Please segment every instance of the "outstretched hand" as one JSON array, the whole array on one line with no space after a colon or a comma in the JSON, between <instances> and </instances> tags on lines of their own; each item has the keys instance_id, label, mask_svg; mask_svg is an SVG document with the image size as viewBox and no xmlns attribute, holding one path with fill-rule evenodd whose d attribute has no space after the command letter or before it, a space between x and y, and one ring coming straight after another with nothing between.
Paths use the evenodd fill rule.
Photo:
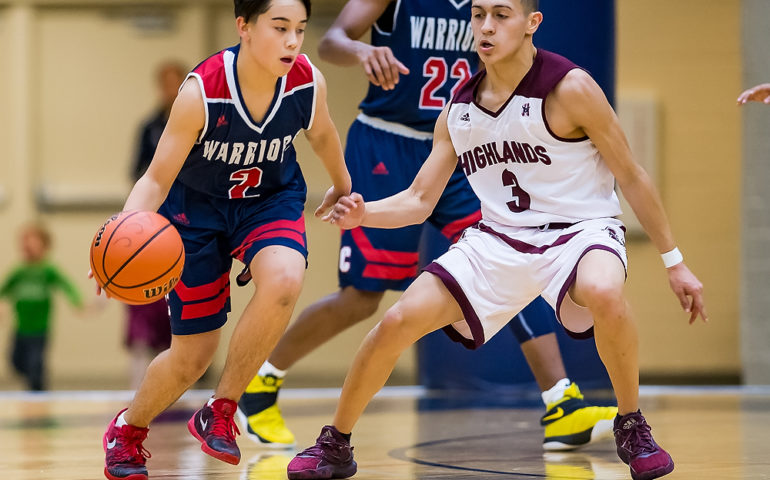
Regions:
<instances>
[{"instance_id":1,"label":"outstretched hand","mask_svg":"<svg viewBox=\"0 0 770 480\"><path fill-rule=\"evenodd\" d=\"M378 47L367 45L358 56L370 83L381 87L385 90L393 90L399 81L400 74L409 74L409 69L402 63L396 59L392 51L389 47Z\"/></svg>"},{"instance_id":2,"label":"outstretched hand","mask_svg":"<svg viewBox=\"0 0 770 480\"><path fill-rule=\"evenodd\" d=\"M750 101L761 102L766 104L770 104L770 83L764 83L766 84L761 84L748 89L740 94L737 100L738 105L742 105Z\"/></svg>"},{"instance_id":3,"label":"outstretched hand","mask_svg":"<svg viewBox=\"0 0 770 480\"><path fill-rule=\"evenodd\" d=\"M705 323L709 320L705 307L703 296L703 285L684 263L680 263L667 269L670 285L675 294L678 298L683 309L690 314L689 324L694 323L699 314Z\"/></svg>"},{"instance_id":4,"label":"outstretched hand","mask_svg":"<svg viewBox=\"0 0 770 480\"><path fill-rule=\"evenodd\" d=\"M322 203L317 208L314 213L315 217L322 217L339 199L348 194L348 192L343 192L338 190L333 186L327 190L324 196Z\"/></svg>"},{"instance_id":5,"label":"outstretched hand","mask_svg":"<svg viewBox=\"0 0 770 480\"><path fill-rule=\"evenodd\" d=\"M357 193L353 193L348 196L340 197L329 213L322 218L322 220L338 226L342 229L347 230L358 227L362 223L365 211L365 203L363 197Z\"/></svg>"}]
</instances>

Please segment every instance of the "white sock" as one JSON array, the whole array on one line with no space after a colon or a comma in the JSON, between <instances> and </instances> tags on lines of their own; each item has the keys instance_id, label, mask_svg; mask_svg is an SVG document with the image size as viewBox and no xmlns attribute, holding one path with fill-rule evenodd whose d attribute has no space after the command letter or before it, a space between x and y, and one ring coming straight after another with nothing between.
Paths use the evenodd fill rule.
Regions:
<instances>
[{"instance_id":1,"label":"white sock","mask_svg":"<svg viewBox=\"0 0 770 480\"><path fill-rule=\"evenodd\" d=\"M214 402L217 399L213 396L212 396L207 403L207 406L211 406Z\"/></svg>"},{"instance_id":2,"label":"white sock","mask_svg":"<svg viewBox=\"0 0 770 480\"><path fill-rule=\"evenodd\" d=\"M124 418L125 412L122 412L118 417L115 424L116 427L119 428L123 426L127 425L127 423Z\"/></svg>"},{"instance_id":3,"label":"white sock","mask_svg":"<svg viewBox=\"0 0 770 480\"><path fill-rule=\"evenodd\" d=\"M571 381L567 378L563 378L556 383L552 388L546 391L541 393L542 399L547 408L549 403L554 403L563 397L565 390L571 385Z\"/></svg>"},{"instance_id":4,"label":"white sock","mask_svg":"<svg viewBox=\"0 0 770 480\"><path fill-rule=\"evenodd\" d=\"M269 375L273 376L277 378L284 378L287 372L286 370L281 370L274 366L269 361L265 361L259 370L258 375L263 377Z\"/></svg>"}]
</instances>

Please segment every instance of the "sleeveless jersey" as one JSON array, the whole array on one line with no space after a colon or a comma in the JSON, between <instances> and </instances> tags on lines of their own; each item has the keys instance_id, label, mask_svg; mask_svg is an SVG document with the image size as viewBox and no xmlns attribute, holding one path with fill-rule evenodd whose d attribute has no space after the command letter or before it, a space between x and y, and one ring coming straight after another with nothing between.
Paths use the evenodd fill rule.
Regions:
<instances>
[{"instance_id":1,"label":"sleeveless jersey","mask_svg":"<svg viewBox=\"0 0 770 480\"><path fill-rule=\"evenodd\" d=\"M372 28L371 45L390 47L395 57L410 69L410 74L401 76L394 90L387 91L370 83L368 93L359 107L365 115L404 125L420 131L432 133L437 117L462 83L468 80L478 67L478 57L475 52L470 22L471 14L471 0L395 0Z\"/></svg>"},{"instance_id":2,"label":"sleeveless jersey","mask_svg":"<svg viewBox=\"0 0 770 480\"><path fill-rule=\"evenodd\" d=\"M316 85L312 65L305 55L298 56L290 71L277 81L272 102L262 122L254 121L247 109L241 93L236 67L239 45L212 55L195 68L188 76L197 79L203 96L206 118L204 127L176 179L192 189L220 198L265 198L279 191L292 190L306 194L306 185L296 158L293 140L300 130L312 128L316 98Z\"/></svg>"},{"instance_id":3,"label":"sleeveless jersey","mask_svg":"<svg viewBox=\"0 0 770 480\"><path fill-rule=\"evenodd\" d=\"M449 132L459 163L481 203L482 218L501 225L529 227L559 222L573 223L583 220L616 216L622 212L614 189L615 180L596 147L588 137L577 139L561 139L551 131L546 118L544 105L546 97L569 71L579 67L563 57L538 48L533 65L505 104L496 112L490 111L475 102L475 92L486 72L482 70L461 88L454 98L447 117Z\"/></svg>"}]
</instances>

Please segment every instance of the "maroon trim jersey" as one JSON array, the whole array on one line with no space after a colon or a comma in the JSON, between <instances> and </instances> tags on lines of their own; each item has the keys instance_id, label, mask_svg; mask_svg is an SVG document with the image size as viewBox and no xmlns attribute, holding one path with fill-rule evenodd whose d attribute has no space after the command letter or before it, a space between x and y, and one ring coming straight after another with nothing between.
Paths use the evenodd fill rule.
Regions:
<instances>
[{"instance_id":1,"label":"maroon trim jersey","mask_svg":"<svg viewBox=\"0 0 770 480\"><path fill-rule=\"evenodd\" d=\"M461 167L474 191L480 200L483 220L504 226L531 227L554 223L575 223L583 220L617 216L622 212L614 189L615 180L594 143L587 137L571 139L561 138L551 130L545 112L545 99L568 72L579 67L557 54L538 49L532 66L507 101L496 111L491 111L475 102L477 88L487 73L482 69L459 89L454 97L447 116L448 130Z\"/></svg>"},{"instance_id":2,"label":"maroon trim jersey","mask_svg":"<svg viewBox=\"0 0 770 480\"><path fill-rule=\"evenodd\" d=\"M280 191L289 190L300 192L305 197L306 185L296 158L293 140L300 131L312 128L316 101L316 83L313 66L305 55L298 56L290 71L276 82L273 98L265 116L260 122L254 120L243 101L236 66L240 48L236 46L217 53L199 64L187 77L197 79L203 98L206 118L204 128L179 173L177 179L189 188L216 197L233 199L248 198L266 198Z\"/></svg>"}]
</instances>

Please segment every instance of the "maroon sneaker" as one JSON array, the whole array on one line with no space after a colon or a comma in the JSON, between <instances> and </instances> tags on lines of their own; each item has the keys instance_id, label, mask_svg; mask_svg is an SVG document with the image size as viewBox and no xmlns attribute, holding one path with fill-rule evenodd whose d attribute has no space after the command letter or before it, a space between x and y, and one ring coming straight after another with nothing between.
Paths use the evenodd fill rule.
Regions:
<instances>
[{"instance_id":1,"label":"maroon sneaker","mask_svg":"<svg viewBox=\"0 0 770 480\"><path fill-rule=\"evenodd\" d=\"M614 423L614 433L618 456L625 463L630 466L631 475L634 480L651 480L665 475L674 471L674 463L670 455L655 442L651 434L651 428L641 413L637 411L623 416L616 416Z\"/></svg>"},{"instance_id":2,"label":"maroon sneaker","mask_svg":"<svg viewBox=\"0 0 770 480\"><path fill-rule=\"evenodd\" d=\"M353 448L350 444L334 426L323 426L315 445L297 454L287 467L287 473L290 480L347 478L354 475L357 470L357 465L353 458Z\"/></svg>"},{"instance_id":3,"label":"maroon sneaker","mask_svg":"<svg viewBox=\"0 0 770 480\"><path fill-rule=\"evenodd\" d=\"M147 438L148 428L141 428L130 425L116 426L117 418L128 409L124 409L115 416L103 437L103 448L105 452L105 464L104 473L107 479L114 480L148 480L148 474L145 464L147 459L152 456L141 444Z\"/></svg>"},{"instance_id":4,"label":"maroon sneaker","mask_svg":"<svg viewBox=\"0 0 770 480\"><path fill-rule=\"evenodd\" d=\"M236 465L240 462L241 455L235 439L236 434L240 434L233 417L237 409L237 403L228 399L220 398L208 403L195 413L188 422L188 429L192 435L200 441L202 451L224 462Z\"/></svg>"}]
</instances>

